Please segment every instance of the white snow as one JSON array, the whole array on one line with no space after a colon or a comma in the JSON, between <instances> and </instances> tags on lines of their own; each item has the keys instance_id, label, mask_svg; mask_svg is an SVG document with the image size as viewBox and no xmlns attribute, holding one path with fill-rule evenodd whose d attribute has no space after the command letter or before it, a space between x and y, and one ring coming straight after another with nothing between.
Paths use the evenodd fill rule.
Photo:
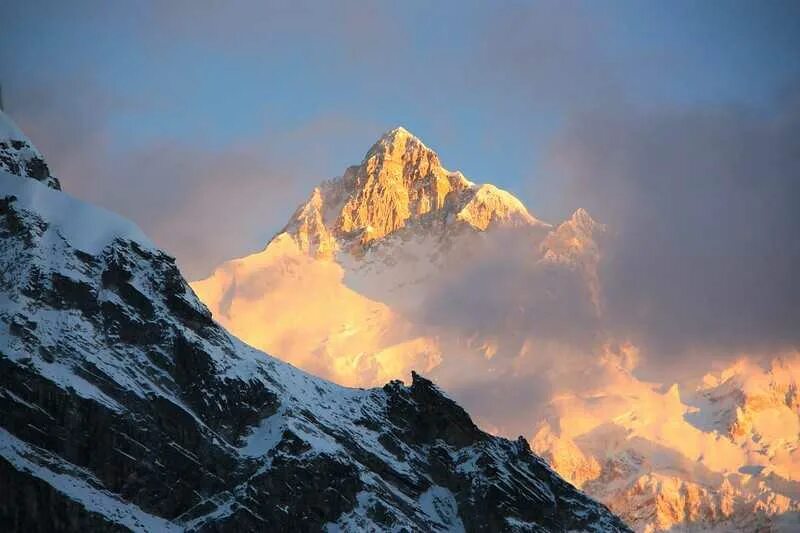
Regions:
<instances>
[{"instance_id":1,"label":"white snow","mask_svg":"<svg viewBox=\"0 0 800 533\"><path fill-rule=\"evenodd\" d=\"M240 448L240 453L253 457L262 457L267 455L280 441L286 428L284 417L285 410L282 406L277 412L261 421L259 425L252 430L250 434L245 437L245 445Z\"/></svg>"},{"instance_id":2,"label":"white snow","mask_svg":"<svg viewBox=\"0 0 800 533\"><path fill-rule=\"evenodd\" d=\"M52 189L36 180L20 177L0 170L0 196L13 195L17 197L17 206L34 211L42 217L64 237L74 247L89 254L96 254L116 238L131 239L146 248L155 249L154 245L135 224L109 211L83 202L63 192Z\"/></svg>"},{"instance_id":3,"label":"white snow","mask_svg":"<svg viewBox=\"0 0 800 533\"><path fill-rule=\"evenodd\" d=\"M66 390L72 390L81 397L96 401L117 412L124 412L124 408L94 385L77 375L71 367L59 361L50 363L37 357L33 362L39 374ZM5 323L0 322L0 344L3 348L5 355L14 361L18 361L29 358L30 354L25 347L21 345L17 337L11 334ZM15 310L11 305L3 305L6 310ZM69 317L68 313L63 313L63 317Z\"/></svg>"},{"instance_id":4,"label":"white snow","mask_svg":"<svg viewBox=\"0 0 800 533\"><path fill-rule=\"evenodd\" d=\"M421 495L419 501L419 508L429 517L440 524L444 527L443 531L450 533L463 533L465 530L463 523L458 515L458 507L454 495L446 488L434 485Z\"/></svg>"}]
</instances>

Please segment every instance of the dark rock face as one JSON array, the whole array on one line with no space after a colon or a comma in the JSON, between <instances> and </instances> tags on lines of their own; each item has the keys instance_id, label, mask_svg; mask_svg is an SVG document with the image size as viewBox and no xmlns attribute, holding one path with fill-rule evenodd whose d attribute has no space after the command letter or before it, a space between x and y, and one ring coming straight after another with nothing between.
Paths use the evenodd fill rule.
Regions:
<instances>
[{"instance_id":1,"label":"dark rock face","mask_svg":"<svg viewBox=\"0 0 800 533\"><path fill-rule=\"evenodd\" d=\"M16 469L11 463L0 457L0 488L14 487L14 491L4 492L0 502L0 522L7 531L15 531L35 533L49 533L55 531L88 531L104 533L126 532L128 529L105 519L102 515L88 511L80 504L70 499L45 482L30 476Z\"/></svg>"},{"instance_id":2,"label":"dark rock face","mask_svg":"<svg viewBox=\"0 0 800 533\"><path fill-rule=\"evenodd\" d=\"M213 322L207 309L196 299L171 258L148 244L117 236L94 250L74 248L57 224L16 197L0 195L0 531L274 531L367 530L424 531L628 531L607 509L568 485L531 452L524 439L514 442L488 435L477 428L465 412L427 380L415 374L410 387L396 381L376 390L346 389L320 380L242 344ZM0 192L3 180L17 179L0 171Z\"/></svg>"}]
</instances>

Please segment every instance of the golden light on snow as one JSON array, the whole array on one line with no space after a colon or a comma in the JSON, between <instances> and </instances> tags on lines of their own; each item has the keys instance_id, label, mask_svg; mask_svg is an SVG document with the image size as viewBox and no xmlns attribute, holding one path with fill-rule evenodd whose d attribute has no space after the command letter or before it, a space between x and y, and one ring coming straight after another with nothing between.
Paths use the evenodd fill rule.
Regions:
<instances>
[{"instance_id":1,"label":"golden light on snow","mask_svg":"<svg viewBox=\"0 0 800 533\"><path fill-rule=\"evenodd\" d=\"M333 262L314 260L300 250L290 238L279 238L265 251L225 265L207 279L193 283L192 287L200 298L208 305L216 319L233 333L250 344L309 371L348 386L377 386L397 378L407 378L413 368L424 373L436 366L440 358L436 345L425 338L414 335L409 324L387 306L357 293L344 284L342 267Z\"/></svg>"}]
</instances>

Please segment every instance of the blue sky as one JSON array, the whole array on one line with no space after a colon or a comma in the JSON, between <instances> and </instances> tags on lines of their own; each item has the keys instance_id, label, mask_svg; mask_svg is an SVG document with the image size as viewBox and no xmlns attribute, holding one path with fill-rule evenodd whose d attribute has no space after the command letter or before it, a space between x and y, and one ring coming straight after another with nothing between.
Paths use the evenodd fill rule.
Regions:
<instances>
[{"instance_id":1,"label":"blue sky","mask_svg":"<svg viewBox=\"0 0 800 533\"><path fill-rule=\"evenodd\" d=\"M205 272L220 260L260 248L316 183L357 162L382 131L402 124L439 152L444 164L480 182L491 182L515 192L539 217L556 220L592 200L563 185L554 147L570 128L579 128L583 117L601 114L631 116L734 108L757 114L774 114L779 101L800 88L800 4L796 2L357 2L326 3L214 2L10 2L4 3L0 32L0 75L8 110L47 155L69 191L128 215L177 256L192 275ZM205 226L195 223L209 206L192 195L223 195L224 223Z\"/></svg>"}]
</instances>

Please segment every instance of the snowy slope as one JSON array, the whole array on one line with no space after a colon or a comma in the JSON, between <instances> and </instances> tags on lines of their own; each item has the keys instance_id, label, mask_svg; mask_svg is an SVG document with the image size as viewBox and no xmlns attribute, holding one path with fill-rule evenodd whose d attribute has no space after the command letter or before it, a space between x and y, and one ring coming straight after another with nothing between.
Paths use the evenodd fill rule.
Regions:
<instances>
[{"instance_id":1,"label":"snowy slope","mask_svg":"<svg viewBox=\"0 0 800 533\"><path fill-rule=\"evenodd\" d=\"M409 387L397 381L376 389L349 389L321 380L245 345L217 325L181 276L172 258L155 248L135 226L104 210L94 208L34 180L0 171L0 491L0 529L8 531L180 531L316 531L410 530L415 531L624 531L626 527L601 505L574 489L531 452L524 439L512 442L480 432L468 415L430 382L416 375Z\"/></svg>"}]
</instances>

